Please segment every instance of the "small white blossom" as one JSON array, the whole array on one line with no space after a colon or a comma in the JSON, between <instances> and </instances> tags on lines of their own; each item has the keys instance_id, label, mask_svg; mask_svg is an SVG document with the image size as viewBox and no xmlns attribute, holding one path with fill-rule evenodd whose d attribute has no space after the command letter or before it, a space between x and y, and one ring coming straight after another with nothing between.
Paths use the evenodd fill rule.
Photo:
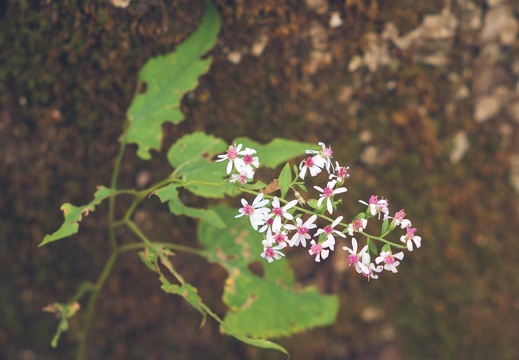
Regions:
<instances>
[{"instance_id":1,"label":"small white blossom","mask_svg":"<svg viewBox=\"0 0 519 360\"><path fill-rule=\"evenodd\" d=\"M368 222L367 219L362 218L358 218L348 225L348 232L350 236L353 236L354 232L362 232L366 227Z\"/></svg>"},{"instance_id":2,"label":"small white blossom","mask_svg":"<svg viewBox=\"0 0 519 360\"><path fill-rule=\"evenodd\" d=\"M245 199L241 199L242 206L244 207L239 209L239 214L235 216L237 218L245 215L249 216L251 224L254 230L258 230L258 226L262 226L265 222L267 218L270 211L269 209L264 207L270 201L267 199L263 199L263 193L259 193L256 197L250 206Z\"/></svg>"},{"instance_id":3,"label":"small white blossom","mask_svg":"<svg viewBox=\"0 0 519 360\"><path fill-rule=\"evenodd\" d=\"M402 235L400 239L402 243L407 243L407 247L409 251L413 251L413 241L416 246L416 248L420 248L421 246L421 237L419 236L415 236L414 233L415 233L417 229L415 228L408 227L406 230L406 235Z\"/></svg>"},{"instance_id":4,"label":"small white blossom","mask_svg":"<svg viewBox=\"0 0 519 360\"><path fill-rule=\"evenodd\" d=\"M274 260L278 260L285 256L280 250L281 250L286 247L286 243L282 243L276 246L272 246L270 245L265 241L263 241L264 250L261 254L261 257L265 258L270 263L274 261Z\"/></svg>"},{"instance_id":5,"label":"small white blossom","mask_svg":"<svg viewBox=\"0 0 519 360\"><path fill-rule=\"evenodd\" d=\"M404 208L396 213L393 219L394 226L399 226L403 229L413 226L411 224L411 221L407 219L405 219L406 213L405 215Z\"/></svg>"},{"instance_id":6,"label":"small white blossom","mask_svg":"<svg viewBox=\"0 0 519 360\"><path fill-rule=\"evenodd\" d=\"M400 263L401 262L394 260L396 259L401 260L405 257L403 251L393 255L390 251L382 251L379 256L375 259L376 264L383 263L384 269L390 271L394 273L398 272L397 267Z\"/></svg>"},{"instance_id":7,"label":"small white blossom","mask_svg":"<svg viewBox=\"0 0 519 360\"><path fill-rule=\"evenodd\" d=\"M321 150L306 150L305 153L310 154L321 157L324 161L324 166L325 166L328 173L330 173L334 171L333 166L331 159L333 154L331 147L326 147L325 143L321 142L317 142L319 143L317 144L321 146Z\"/></svg>"},{"instance_id":8,"label":"small white blossom","mask_svg":"<svg viewBox=\"0 0 519 360\"><path fill-rule=\"evenodd\" d=\"M337 180L333 180L329 182L328 183L325 189L320 188L322 187L315 186L313 187L317 190L321 192L320 197L317 203L318 206L320 207L325 199L326 199L327 209L330 214L334 213L333 212L333 205L331 199L335 195L337 194L346 192L348 190L344 187L338 188L339 189L334 189L335 186L337 182Z\"/></svg>"},{"instance_id":9,"label":"small white blossom","mask_svg":"<svg viewBox=\"0 0 519 360\"><path fill-rule=\"evenodd\" d=\"M318 229L315 235L316 237L323 233L326 234L327 241L329 241L329 246L331 250L334 250L335 241L334 234L344 238L346 237L346 235L339 231L334 229L334 227L342 221L343 217L339 216L338 218L334 220L334 222L330 225L325 226L323 229Z\"/></svg>"},{"instance_id":10,"label":"small white blossom","mask_svg":"<svg viewBox=\"0 0 519 360\"><path fill-rule=\"evenodd\" d=\"M348 262L349 266L353 265L358 273L365 273L365 274L369 273L369 270L365 263L367 259L369 262L369 254L367 253L368 245L366 245L362 248L360 252L357 253L358 244L355 238L352 238L352 248L344 247L343 246L343 250L349 251Z\"/></svg>"},{"instance_id":11,"label":"small white blossom","mask_svg":"<svg viewBox=\"0 0 519 360\"><path fill-rule=\"evenodd\" d=\"M293 215L286 211L298 204L297 203L297 200L293 200L281 207L278 197L274 197L271 204L272 210L271 217L273 217L272 230L275 232L280 232L282 225L282 218L289 220L293 220Z\"/></svg>"},{"instance_id":12,"label":"small white blossom","mask_svg":"<svg viewBox=\"0 0 519 360\"><path fill-rule=\"evenodd\" d=\"M247 178L252 179L254 175L254 168L258 168L259 166L259 161L258 157L253 157L253 156L256 152L256 150L248 148L246 148L243 152L244 157L242 161L237 165L241 168L237 168L241 173L242 171L246 173Z\"/></svg>"},{"instance_id":13,"label":"small white blossom","mask_svg":"<svg viewBox=\"0 0 519 360\"><path fill-rule=\"evenodd\" d=\"M311 176L313 177L320 173L321 172L323 167L326 165L326 161L320 155L316 155L312 157L309 157L305 160L302 161L299 166L300 171L299 175L301 179L304 179L306 175L306 172L309 171Z\"/></svg>"},{"instance_id":14,"label":"small white blossom","mask_svg":"<svg viewBox=\"0 0 519 360\"><path fill-rule=\"evenodd\" d=\"M310 244L311 246L309 250L308 251L310 255L316 255L315 261L320 262L322 257L323 260L327 258L329 256L330 250L326 249L330 247L333 251L333 245L327 240L322 243L318 244L314 241L316 240L311 240ZM332 247L329 246L332 245Z\"/></svg>"},{"instance_id":15,"label":"small white blossom","mask_svg":"<svg viewBox=\"0 0 519 360\"><path fill-rule=\"evenodd\" d=\"M230 174L234 165L238 173L244 165L243 160L237 156L241 156L245 155L245 151L240 151L242 147L242 144L238 144L237 146L230 145L227 150L226 154L218 155L218 159L214 162L219 162L229 160L226 170L227 174Z\"/></svg>"},{"instance_id":16,"label":"small white blossom","mask_svg":"<svg viewBox=\"0 0 519 360\"><path fill-rule=\"evenodd\" d=\"M378 196L372 195L367 203L361 200L358 201L363 204L368 206L370 216L376 216L374 215L379 214L379 220L380 218L380 214L383 213L384 215L383 220L387 220L389 216L388 201L385 199L378 200Z\"/></svg>"},{"instance_id":17,"label":"small white blossom","mask_svg":"<svg viewBox=\"0 0 519 360\"><path fill-rule=\"evenodd\" d=\"M302 222L301 218L295 219L297 225L287 224L283 227L288 230L296 230L296 233L292 237L289 243L291 247L297 246L301 243L303 247L306 247L306 240L311 238L310 234L307 234L309 230L318 227L313 223L317 219L317 215L312 215L306 222Z\"/></svg>"}]
</instances>

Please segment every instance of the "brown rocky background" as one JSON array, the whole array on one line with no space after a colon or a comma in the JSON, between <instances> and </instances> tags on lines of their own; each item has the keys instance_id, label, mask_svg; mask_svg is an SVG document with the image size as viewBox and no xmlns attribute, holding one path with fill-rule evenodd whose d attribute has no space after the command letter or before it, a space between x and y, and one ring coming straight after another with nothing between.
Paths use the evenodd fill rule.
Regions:
<instances>
[{"instance_id":1,"label":"brown rocky background","mask_svg":"<svg viewBox=\"0 0 519 360\"><path fill-rule=\"evenodd\" d=\"M393 211L405 207L423 239L423 247L406 257L397 275L383 273L379 280L368 283L344 265L345 256L339 252L320 265L301 252L289 253L302 285L314 284L324 293L336 293L342 301L336 324L279 340L296 359L515 359L519 357L519 238L518 234L519 150L519 2L502 0L472 1L290 0L214 1L222 17L222 27L210 71L182 103L187 120L179 126L165 126L165 145L193 130L203 130L229 140L242 135L264 142L278 136L311 142L324 141L333 145L335 157L350 166L352 175L343 211L349 217L362 210L356 201L376 194L390 198ZM38 249L44 234L52 232L61 224L60 205L66 201L77 205L89 202L97 184L108 184L126 110L133 96L137 71L150 56L170 52L198 26L203 12L202 1L133 0L128 7L117 7L107 1L1 0L0 9L0 359L72 359L82 313L71 320L71 330L63 336L56 350L49 345L58 321L40 309L51 301L68 301L83 280L95 281L110 251L104 230L106 209L102 206L85 220L78 236ZM133 253L120 258L100 298L88 348L90 359L283 359L273 351L251 348L220 334L213 320L200 329L200 315L181 299L161 292L156 275L147 270ZM139 211L136 219L154 239L194 244L195 221L181 217L173 218L155 198ZM222 269L190 255L178 254L174 263L190 282L198 286L203 299L221 315L226 309L219 299L226 274ZM164 148L149 163L137 159L133 147L126 152L120 186L137 187L168 174Z\"/></svg>"}]
</instances>

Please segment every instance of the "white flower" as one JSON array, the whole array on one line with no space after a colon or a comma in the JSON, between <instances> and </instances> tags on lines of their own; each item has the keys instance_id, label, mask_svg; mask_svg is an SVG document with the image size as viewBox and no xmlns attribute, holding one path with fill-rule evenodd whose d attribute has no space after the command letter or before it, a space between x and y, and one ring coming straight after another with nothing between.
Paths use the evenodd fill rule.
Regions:
<instances>
[{"instance_id":1,"label":"white flower","mask_svg":"<svg viewBox=\"0 0 519 360\"><path fill-rule=\"evenodd\" d=\"M358 201L363 204L368 206L369 212L368 212L371 216L375 216L378 212L379 216L379 220L380 218L380 213L384 214L383 220L387 220L389 216L388 201L385 199L378 200L378 196L372 195L367 203L361 200Z\"/></svg>"},{"instance_id":2,"label":"white flower","mask_svg":"<svg viewBox=\"0 0 519 360\"><path fill-rule=\"evenodd\" d=\"M403 251L393 255L390 251L382 251L379 256L374 260L377 264L382 263L380 262L384 263L384 269L395 273L399 271L395 268L400 264L400 262L395 260L396 259L401 260L405 257Z\"/></svg>"},{"instance_id":3,"label":"white flower","mask_svg":"<svg viewBox=\"0 0 519 360\"><path fill-rule=\"evenodd\" d=\"M402 235L400 239L402 243L407 243L407 247L409 251L413 251L413 241L415 244L417 249L421 247L421 237L419 236L415 236L414 233L415 233L417 229L409 227L408 226L406 235Z\"/></svg>"},{"instance_id":4,"label":"white flower","mask_svg":"<svg viewBox=\"0 0 519 360\"><path fill-rule=\"evenodd\" d=\"M297 200L293 200L288 203L282 207L280 206L280 202L277 196L272 201L272 211L271 216L274 217L272 225L272 230L275 232L280 232L282 225L282 218L289 220L293 220L293 215L287 212L287 210L293 207L297 204Z\"/></svg>"},{"instance_id":5,"label":"white flower","mask_svg":"<svg viewBox=\"0 0 519 360\"><path fill-rule=\"evenodd\" d=\"M406 213L405 215L404 208L396 213L393 219L394 226L399 226L403 229L413 226L411 224L411 221L407 219L405 219Z\"/></svg>"},{"instance_id":6,"label":"white flower","mask_svg":"<svg viewBox=\"0 0 519 360\"><path fill-rule=\"evenodd\" d=\"M273 247L266 242L266 240L263 241L264 250L261 254L261 257L267 259L269 263L273 262L275 258L275 260L278 260L282 258L280 257L286 256L279 250L281 250L286 247L286 243L282 243L278 245Z\"/></svg>"},{"instance_id":7,"label":"white flower","mask_svg":"<svg viewBox=\"0 0 519 360\"><path fill-rule=\"evenodd\" d=\"M306 240L311 238L310 234L308 234L308 230L318 227L313 223L317 219L317 215L312 215L304 224L300 218L296 218L296 226L291 224L286 224L284 227L288 230L296 230L296 233L292 237L289 243L291 247L297 246L301 243L303 247L306 247Z\"/></svg>"},{"instance_id":8,"label":"white flower","mask_svg":"<svg viewBox=\"0 0 519 360\"><path fill-rule=\"evenodd\" d=\"M310 171L311 176L315 176L321 172L323 167L326 165L326 162L324 158L323 159L320 155L316 155L312 157L309 157L305 160L302 161L299 166L300 171L299 175L301 179L304 179L307 171Z\"/></svg>"},{"instance_id":9,"label":"white flower","mask_svg":"<svg viewBox=\"0 0 519 360\"><path fill-rule=\"evenodd\" d=\"M344 187L342 187L334 190L333 187L334 188L337 182L337 180L333 180L329 182L328 181L326 188L324 189L320 188L322 187L314 186L314 188L319 191L323 193L319 195L320 197L317 203L318 206L320 207L325 199L326 199L327 203L327 209L330 214L334 213L333 212L333 207L331 199L335 195L337 194L346 192L348 190Z\"/></svg>"},{"instance_id":10,"label":"white flower","mask_svg":"<svg viewBox=\"0 0 519 360\"><path fill-rule=\"evenodd\" d=\"M352 238L352 248L344 247L342 249L349 252L348 260L349 266L353 265L358 273L364 273L366 274L370 272L365 262L369 262L369 254L367 253L368 245L366 245L362 248L360 252L357 253L358 244L355 238Z\"/></svg>"},{"instance_id":11,"label":"white flower","mask_svg":"<svg viewBox=\"0 0 519 360\"><path fill-rule=\"evenodd\" d=\"M226 170L227 174L230 174L234 165L238 172L239 172L244 165L243 160L237 156L241 155L245 155L245 151L240 151L242 147L242 143L234 146L230 145L227 150L226 154L216 156L220 159L215 160L215 162L219 162L229 160Z\"/></svg>"},{"instance_id":12,"label":"white flower","mask_svg":"<svg viewBox=\"0 0 519 360\"><path fill-rule=\"evenodd\" d=\"M270 201L267 199L263 199L263 193L259 193L256 197L250 206L245 199L241 199L242 206L244 207L239 209L239 214L235 216L237 218L245 215L249 216L251 224L254 230L258 230L258 226L263 225L268 217L269 209L264 207Z\"/></svg>"},{"instance_id":13,"label":"white flower","mask_svg":"<svg viewBox=\"0 0 519 360\"><path fill-rule=\"evenodd\" d=\"M349 178L350 176L348 172L350 167L346 167L340 166L338 162L336 162L335 170L335 174L331 174L329 175L329 179L336 178L340 184L344 183L345 179Z\"/></svg>"},{"instance_id":14,"label":"white flower","mask_svg":"<svg viewBox=\"0 0 519 360\"><path fill-rule=\"evenodd\" d=\"M329 255L330 250L326 249L326 248L330 247L333 251L333 244L331 248L330 245L329 239L318 245L315 241L316 240L311 240L310 245L311 243L311 247L308 251L310 255L316 255L315 261L320 263L321 258L326 259Z\"/></svg>"},{"instance_id":15,"label":"white flower","mask_svg":"<svg viewBox=\"0 0 519 360\"><path fill-rule=\"evenodd\" d=\"M248 175L244 168L243 167L239 174L233 173L230 178L229 181L230 182L237 182L239 181L242 185L247 183L248 178L247 174ZM254 175L254 172L252 172L252 176L250 179L252 179Z\"/></svg>"},{"instance_id":16,"label":"white flower","mask_svg":"<svg viewBox=\"0 0 519 360\"><path fill-rule=\"evenodd\" d=\"M348 225L348 232L350 236L353 236L353 233L356 232L361 232L366 228L367 224L367 219L362 218L358 218Z\"/></svg>"},{"instance_id":17,"label":"white flower","mask_svg":"<svg viewBox=\"0 0 519 360\"><path fill-rule=\"evenodd\" d=\"M325 166L328 173L330 173L334 171L333 166L331 159L333 154L331 147L326 148L326 147L325 143L321 142L317 142L319 143L317 144L321 146L321 150L306 150L305 153L310 154L321 157L324 161L324 166Z\"/></svg>"},{"instance_id":18,"label":"white flower","mask_svg":"<svg viewBox=\"0 0 519 360\"><path fill-rule=\"evenodd\" d=\"M344 238L346 237L346 235L339 231L334 229L334 227L342 221L343 217L344 216L340 216L330 225L325 226L323 229L318 229L315 235L316 236L318 236L323 233L326 234L327 240L327 242L328 240L330 245L329 246L331 250L334 250L335 241L334 234Z\"/></svg>"},{"instance_id":19,"label":"white flower","mask_svg":"<svg viewBox=\"0 0 519 360\"><path fill-rule=\"evenodd\" d=\"M378 275L374 274L376 273L380 273L383 269L382 265L377 266L376 267L374 263L371 263L369 259L369 254L367 258L367 261L363 264L367 267L368 271L362 273L368 280L368 282L371 278L376 279L378 279Z\"/></svg>"},{"instance_id":20,"label":"white flower","mask_svg":"<svg viewBox=\"0 0 519 360\"><path fill-rule=\"evenodd\" d=\"M242 161L236 166L241 168L237 169L241 172L244 171L247 177L247 178L252 179L254 175L254 167L257 168L259 167L259 161L258 157L253 157L252 155L256 153L256 150L248 148L247 148L242 152L244 156L244 157Z\"/></svg>"}]
</instances>

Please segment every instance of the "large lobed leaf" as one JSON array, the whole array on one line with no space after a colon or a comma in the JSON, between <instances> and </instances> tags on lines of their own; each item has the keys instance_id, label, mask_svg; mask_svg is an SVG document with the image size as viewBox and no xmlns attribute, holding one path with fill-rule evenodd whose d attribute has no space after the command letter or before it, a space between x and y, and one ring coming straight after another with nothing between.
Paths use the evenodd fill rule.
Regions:
<instances>
[{"instance_id":1,"label":"large lobed leaf","mask_svg":"<svg viewBox=\"0 0 519 360\"><path fill-rule=\"evenodd\" d=\"M198 231L199 239L205 247L210 261L218 263L228 271L229 276L226 282L223 299L230 309L225 318L224 329L231 329L234 333L253 338L272 338L285 336L311 328L330 324L335 321L339 304L336 296L318 294L314 288L298 289L293 288L293 273L285 259L280 260L269 264L259 256L263 249L261 242L263 236L252 229L247 218L235 219L236 211L223 205L215 208L227 225L226 229L219 229L205 222L200 223ZM265 270L262 277L253 274L248 267L251 263L261 260Z\"/></svg>"},{"instance_id":2,"label":"large lobed leaf","mask_svg":"<svg viewBox=\"0 0 519 360\"><path fill-rule=\"evenodd\" d=\"M61 208L64 214L65 219L61 227L57 231L52 234L46 235L39 246L42 246L46 244L72 235L78 232L79 228L79 224L82 220L83 216L86 216L95 209L95 206L99 205L103 200L117 193L118 191L113 189L109 189L101 185L96 192L93 201L86 205L78 207L67 203L63 204Z\"/></svg>"},{"instance_id":3,"label":"large lobed leaf","mask_svg":"<svg viewBox=\"0 0 519 360\"><path fill-rule=\"evenodd\" d=\"M213 157L217 154L223 153L227 148L226 142L219 138L200 132L194 132L183 137L173 144L168 152L167 157L170 164L175 168L178 175L182 177L188 190L199 196L210 198L220 198L224 197L225 191L222 184L226 175L225 170L225 164L214 162Z\"/></svg>"},{"instance_id":4,"label":"large lobed leaf","mask_svg":"<svg viewBox=\"0 0 519 360\"><path fill-rule=\"evenodd\" d=\"M137 155L145 160L150 158L150 149L159 150L162 139L162 125L165 121L177 124L183 120L184 116L180 109L181 99L187 92L197 87L199 77L207 72L211 64L211 58L199 59L214 47L220 27L220 18L216 9L209 0L205 0L205 13L200 26L193 34L176 48L175 52L148 60L139 72L138 90L128 110L127 114L129 125L123 137L123 141L127 143L134 143L138 145Z\"/></svg>"},{"instance_id":5,"label":"large lobed leaf","mask_svg":"<svg viewBox=\"0 0 519 360\"><path fill-rule=\"evenodd\" d=\"M158 190L155 193L163 203L167 201L171 213L175 215L184 215L204 220L217 228L221 228L225 227L225 224L216 212L211 209L203 209L188 207L182 203L179 197L178 188L181 185L175 184L170 184L165 187Z\"/></svg>"},{"instance_id":6,"label":"large lobed leaf","mask_svg":"<svg viewBox=\"0 0 519 360\"><path fill-rule=\"evenodd\" d=\"M275 138L267 144L261 144L245 137L241 137L234 140L236 144L242 144L247 147L257 150L257 155L259 158L261 165L270 168L275 168L285 162L294 158L305 154L305 150L312 149L317 149L315 144L301 142L279 138Z\"/></svg>"}]
</instances>

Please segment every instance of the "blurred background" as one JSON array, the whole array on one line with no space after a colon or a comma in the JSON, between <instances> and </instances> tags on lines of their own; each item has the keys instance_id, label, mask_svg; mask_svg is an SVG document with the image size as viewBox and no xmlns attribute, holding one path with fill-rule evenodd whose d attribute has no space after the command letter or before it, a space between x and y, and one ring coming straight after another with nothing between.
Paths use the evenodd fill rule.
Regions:
<instances>
[{"instance_id":1,"label":"blurred background","mask_svg":"<svg viewBox=\"0 0 519 360\"><path fill-rule=\"evenodd\" d=\"M277 136L308 142L323 141L333 147L335 159L350 167L349 190L341 211L348 218L364 209L357 201L374 194L388 198L394 212L404 207L422 239L422 248L406 256L396 275L384 272L378 280L368 282L344 266L344 255L337 251L325 263L317 264L303 251L288 254L301 285L316 285L322 293L339 295L341 306L336 324L278 340L297 359L519 359L519 245L518 241L519 145L519 2L502 0L402 0L398 1L360 0L327 1L323 0L214 0L223 20L210 71L200 79L200 86L184 98L182 107L187 119L178 126L165 125L164 149L147 162L138 159L132 146L125 154L120 183L121 187L142 187L170 173L164 151L176 138L197 129L231 140L243 135L264 143ZM62 223L61 203L81 204L89 202L97 185L108 185L127 108L133 96L138 70L149 57L171 51L199 25L203 12L202 1L180 0L87 1L1 0L0 13L0 359L71 359L74 355L82 312L72 319L56 350L49 345L59 321L41 310L47 303L69 301L83 280L96 281L111 249L104 232L106 207L101 206L84 221L79 235L38 249L44 235L55 231ZM273 351L252 348L220 334L213 320L200 329L200 315L183 300L160 291L158 278L141 263L136 254L122 255L100 296L88 346L89 359L283 359ZM136 215L136 220L155 239L190 245L196 243L195 220L171 216L158 199L151 199ZM202 298L220 315L226 311L220 299L226 271L191 255L178 254L174 263L188 281L198 286Z\"/></svg>"}]
</instances>

